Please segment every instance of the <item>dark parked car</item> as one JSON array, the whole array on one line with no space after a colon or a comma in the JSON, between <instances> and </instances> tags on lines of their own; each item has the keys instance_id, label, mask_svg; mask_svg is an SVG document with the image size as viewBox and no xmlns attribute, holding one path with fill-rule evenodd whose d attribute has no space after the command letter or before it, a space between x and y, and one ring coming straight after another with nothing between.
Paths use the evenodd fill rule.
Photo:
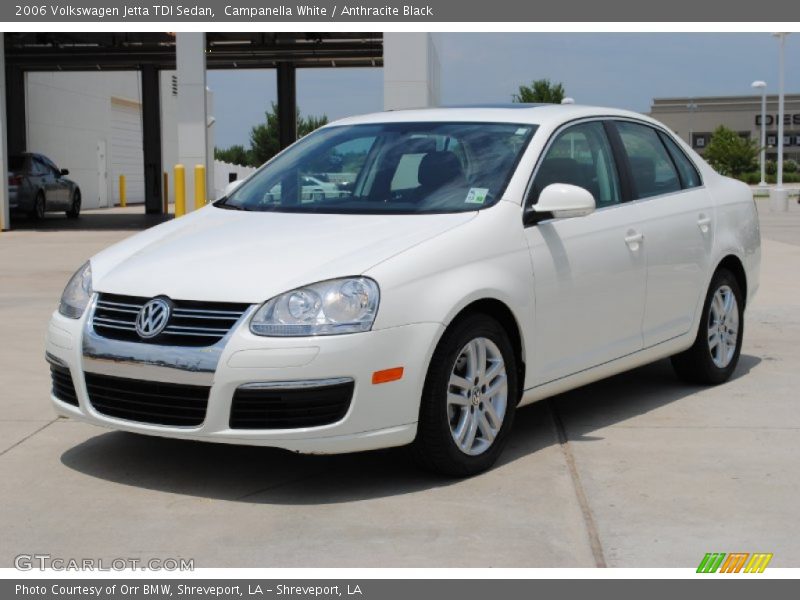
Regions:
<instances>
[{"instance_id":1,"label":"dark parked car","mask_svg":"<svg viewBox=\"0 0 800 600\"><path fill-rule=\"evenodd\" d=\"M69 218L78 218L81 206L81 193L77 184L65 176L70 172L66 169L60 169L49 159L43 155L32 153L13 155L9 158L8 180L9 188L10 210L18 212L25 212L34 218L41 219L47 211L64 211Z\"/></svg>"}]
</instances>

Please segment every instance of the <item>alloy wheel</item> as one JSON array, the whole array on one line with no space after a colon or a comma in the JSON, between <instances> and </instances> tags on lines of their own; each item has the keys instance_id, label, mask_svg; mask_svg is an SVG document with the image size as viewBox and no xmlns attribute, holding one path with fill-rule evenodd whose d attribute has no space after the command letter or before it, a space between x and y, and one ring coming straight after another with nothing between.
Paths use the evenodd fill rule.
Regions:
<instances>
[{"instance_id":1,"label":"alloy wheel","mask_svg":"<svg viewBox=\"0 0 800 600\"><path fill-rule=\"evenodd\" d=\"M508 385L505 362L497 344L486 338L480 337L472 340L463 347L456 360L449 379L447 398L447 412L451 435L458 448L465 454L473 456L480 455L490 448L502 426L508 404Z\"/></svg>"},{"instance_id":2,"label":"alloy wheel","mask_svg":"<svg viewBox=\"0 0 800 600\"><path fill-rule=\"evenodd\" d=\"M739 314L737 301L732 289L728 285L723 285L715 292L709 308L708 323L708 346L714 364L721 369L726 368L733 358L737 348L739 329Z\"/></svg>"}]
</instances>

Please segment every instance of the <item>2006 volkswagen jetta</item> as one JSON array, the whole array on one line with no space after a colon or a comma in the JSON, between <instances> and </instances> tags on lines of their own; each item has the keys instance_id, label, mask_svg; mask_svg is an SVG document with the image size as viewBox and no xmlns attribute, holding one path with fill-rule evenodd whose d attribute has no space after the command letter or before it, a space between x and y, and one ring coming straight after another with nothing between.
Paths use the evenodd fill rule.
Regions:
<instances>
[{"instance_id":1,"label":"2006 volkswagen jetta","mask_svg":"<svg viewBox=\"0 0 800 600\"><path fill-rule=\"evenodd\" d=\"M517 407L669 355L679 376L708 384L724 382L736 367L742 341L744 308L757 289L761 238L750 188L718 174L667 129L652 119L624 111L567 105L441 109L391 112L341 120L301 139L211 206L126 239L93 257L73 276L49 325L47 351L53 378L52 402L59 414L122 430L179 438L272 446L313 453L347 452L410 444L421 463L446 474L469 475L492 466L506 443ZM307 178L325 182L338 193L311 194L304 191Z\"/></svg>"}]
</instances>

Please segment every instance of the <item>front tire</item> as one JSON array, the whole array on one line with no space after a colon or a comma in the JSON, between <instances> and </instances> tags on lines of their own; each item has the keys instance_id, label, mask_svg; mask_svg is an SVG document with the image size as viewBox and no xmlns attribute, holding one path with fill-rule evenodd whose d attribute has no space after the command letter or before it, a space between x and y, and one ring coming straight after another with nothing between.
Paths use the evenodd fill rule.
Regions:
<instances>
[{"instance_id":1,"label":"front tire","mask_svg":"<svg viewBox=\"0 0 800 600\"><path fill-rule=\"evenodd\" d=\"M497 321L486 315L474 314L456 322L447 330L438 345L431 360L423 391L416 439L411 447L416 462L424 468L442 474L459 477L471 476L488 469L496 462L507 442L512 425L519 396L517 360L507 333Z\"/></svg>"},{"instance_id":2,"label":"front tire","mask_svg":"<svg viewBox=\"0 0 800 600\"><path fill-rule=\"evenodd\" d=\"M67 218L75 219L79 217L80 212L81 208L81 197L80 190L76 189L73 193L72 200L70 207L66 212Z\"/></svg>"},{"instance_id":3,"label":"front tire","mask_svg":"<svg viewBox=\"0 0 800 600\"><path fill-rule=\"evenodd\" d=\"M679 377L689 382L710 385L721 384L729 379L737 366L741 349L744 327L744 297L735 276L726 269L720 269L715 274L711 282L703 308L702 318L694 345L684 352L672 357L672 365Z\"/></svg>"},{"instance_id":4,"label":"front tire","mask_svg":"<svg viewBox=\"0 0 800 600\"><path fill-rule=\"evenodd\" d=\"M29 214L31 218L35 220L39 220L44 219L46 208L45 199L44 195L41 191L36 194L34 201L34 204Z\"/></svg>"}]
</instances>

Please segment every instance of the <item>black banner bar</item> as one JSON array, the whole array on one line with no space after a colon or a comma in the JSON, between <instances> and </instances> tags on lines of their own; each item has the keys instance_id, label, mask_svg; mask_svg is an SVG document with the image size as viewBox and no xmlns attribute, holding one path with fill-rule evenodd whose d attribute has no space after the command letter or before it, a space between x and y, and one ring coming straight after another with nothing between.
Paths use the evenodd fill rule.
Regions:
<instances>
[{"instance_id":1,"label":"black banner bar","mask_svg":"<svg viewBox=\"0 0 800 600\"><path fill-rule=\"evenodd\" d=\"M256 0L177 0L116 2L112 0L14 0L0 4L0 19L5 22L248 22L581 22L781 22L800 21L800 4L778 0L747 2L743 0L671 0L664 2L644 2L640 0L574 0L570 2L503 0L480 1L473 0L358 0L354 2L327 0L296 3Z\"/></svg>"}]
</instances>

